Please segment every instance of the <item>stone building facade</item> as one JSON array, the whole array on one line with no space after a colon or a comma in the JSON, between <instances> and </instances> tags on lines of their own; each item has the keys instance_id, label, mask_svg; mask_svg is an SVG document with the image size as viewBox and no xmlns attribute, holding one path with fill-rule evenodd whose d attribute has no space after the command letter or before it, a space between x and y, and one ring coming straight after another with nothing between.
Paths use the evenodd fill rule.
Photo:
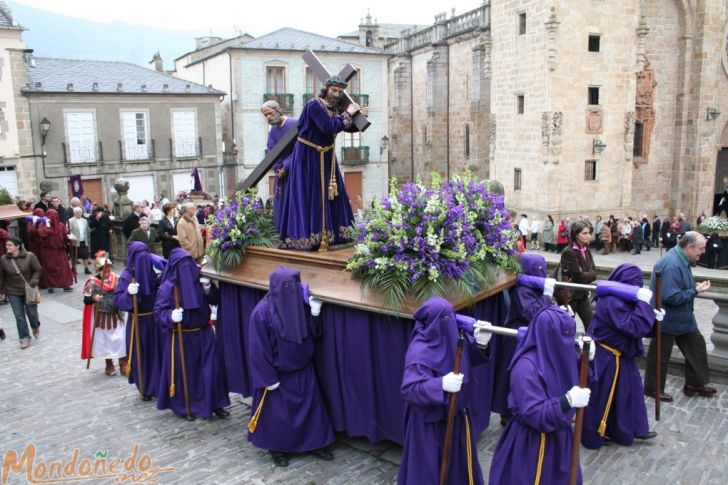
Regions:
<instances>
[{"instance_id":1,"label":"stone building facade","mask_svg":"<svg viewBox=\"0 0 728 485\"><path fill-rule=\"evenodd\" d=\"M125 177L130 183L129 199L152 201L155 194L161 193L173 200L179 191L191 189L191 172L198 167L205 192L219 195L224 185L222 178L221 99L226 93L179 79L169 75L125 62L70 60L37 57L24 71L26 79L19 91L27 101L29 126L32 132L31 155L34 179L31 189L22 195L37 198L40 182L50 182L54 193L67 202L71 194L69 179L71 175L81 175L85 194L94 201L111 205L116 196L114 180ZM45 120L51 128L44 135L40 122Z\"/></svg>"},{"instance_id":2,"label":"stone building facade","mask_svg":"<svg viewBox=\"0 0 728 485\"><path fill-rule=\"evenodd\" d=\"M285 115L297 118L307 100L319 90L319 82L313 78L302 58L303 51L311 49L332 73L338 73L348 62L359 71L350 84L348 92L363 105L368 105L371 125L366 132L354 135L342 133L336 139L336 150L352 205L355 210L386 192L388 175L387 156L387 143L389 139L388 119L385 111L388 105L386 84L388 56L379 49L357 45L341 40L288 28L284 28L254 39L242 39L238 42L223 41L208 49L205 56L193 51L175 61L176 76L226 91L231 94L223 101L223 138L226 149L225 162L229 192L235 188L234 180L241 181L264 159L269 126L259 110L266 99L279 100ZM268 197L272 183L272 174L258 185L259 193L263 198Z\"/></svg>"},{"instance_id":3,"label":"stone building facade","mask_svg":"<svg viewBox=\"0 0 728 485\"><path fill-rule=\"evenodd\" d=\"M27 48L21 38L23 29L4 2L0 2L0 186L6 189L13 196L31 192L35 181L32 159L27 158L32 152L29 117L27 100L22 97L18 88L18 78L23 77L28 63L33 61L32 50Z\"/></svg>"},{"instance_id":4,"label":"stone building facade","mask_svg":"<svg viewBox=\"0 0 728 485\"><path fill-rule=\"evenodd\" d=\"M437 16L434 25L386 45L391 55L389 74L391 133L390 152L393 174L404 180L433 171L447 174L470 168L479 174L500 180L505 186L507 204L515 210L559 215L668 213L683 212L692 217L701 211L712 212L715 194L723 191L723 177L728 175L728 80L726 0L510 0L485 2L479 7L458 17Z\"/></svg>"}]
</instances>

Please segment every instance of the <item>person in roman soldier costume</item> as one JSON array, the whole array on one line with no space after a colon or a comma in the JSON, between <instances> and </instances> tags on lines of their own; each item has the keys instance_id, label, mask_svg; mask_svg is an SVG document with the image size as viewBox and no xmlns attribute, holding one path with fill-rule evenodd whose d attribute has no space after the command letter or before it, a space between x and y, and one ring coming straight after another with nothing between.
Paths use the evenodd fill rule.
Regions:
<instances>
[{"instance_id":1,"label":"person in roman soldier costume","mask_svg":"<svg viewBox=\"0 0 728 485\"><path fill-rule=\"evenodd\" d=\"M113 359L118 359L122 375L126 375L126 340L124 319L113 299L118 277L112 270L112 263L105 251L101 250L95 254L96 260L97 275L89 277L84 286L84 304L81 359L87 359L94 357L106 359L105 373L109 376L116 375Z\"/></svg>"}]
</instances>

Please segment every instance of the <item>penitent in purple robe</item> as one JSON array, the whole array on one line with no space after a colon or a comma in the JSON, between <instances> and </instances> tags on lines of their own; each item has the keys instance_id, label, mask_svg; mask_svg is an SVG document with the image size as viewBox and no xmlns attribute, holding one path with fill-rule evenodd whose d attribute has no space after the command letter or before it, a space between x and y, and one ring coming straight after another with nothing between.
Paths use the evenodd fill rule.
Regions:
<instances>
[{"instance_id":1,"label":"penitent in purple robe","mask_svg":"<svg viewBox=\"0 0 728 485\"><path fill-rule=\"evenodd\" d=\"M248 439L255 447L278 452L304 452L316 450L327 446L335 441L333 430L315 374L313 363L315 325L302 296L299 271L281 267L270 273L270 290L256 306L251 317L248 346L253 393L251 417L255 414L265 393L266 397L260 410L257 427L253 433L248 433ZM265 392L265 387L280 383L275 390Z\"/></svg>"},{"instance_id":2,"label":"penitent in purple robe","mask_svg":"<svg viewBox=\"0 0 728 485\"><path fill-rule=\"evenodd\" d=\"M592 390L589 404L585 411L582 445L595 450L603 444L604 438L598 433L600 424L604 419L613 383L616 382L613 398L606 416L605 436L622 445L631 445L636 437L645 435L649 430L649 425L643 391L643 385L635 359L644 353L642 338L648 336L652 329L655 317L652 307L643 301L629 302L614 296L599 296L588 332L597 344L595 357L591 367L597 381L590 386ZM643 272L633 264L621 264L610 273L609 280L642 287ZM616 374L616 356L603 346L619 351L619 373Z\"/></svg>"},{"instance_id":3,"label":"penitent in purple robe","mask_svg":"<svg viewBox=\"0 0 728 485\"><path fill-rule=\"evenodd\" d=\"M325 208L326 231L329 245L351 241L351 227L354 220L353 213L338 165L334 163L335 183L338 194L333 199L329 198L329 186L333 160L335 160L335 149L325 152L323 179L321 172L319 150L306 145L299 140L295 144L288 180L288 184L282 206L280 232L282 242L280 247L284 249L313 250L319 247L322 237L322 208ZM349 128L353 128L351 116L346 112L340 115L328 109L323 100L315 95L304 107L298 122L298 137L325 149L334 145L335 135ZM322 195L322 180L324 187ZM322 199L326 202L322 206Z\"/></svg>"},{"instance_id":4,"label":"penitent in purple robe","mask_svg":"<svg viewBox=\"0 0 728 485\"><path fill-rule=\"evenodd\" d=\"M294 144L290 144L281 154L273 168L275 176L274 185L274 193L270 195L273 199L273 207L274 227L280 232L281 215L287 186L288 174L290 170ZM294 129L298 123L298 119L286 117L282 125L275 125L271 127L268 135L267 146L267 150L270 152L289 129ZM286 175L279 178L278 173L281 169L285 170Z\"/></svg>"},{"instance_id":5,"label":"penitent in purple robe","mask_svg":"<svg viewBox=\"0 0 728 485\"><path fill-rule=\"evenodd\" d=\"M135 384L143 396L157 397L162 362L163 338L160 328L155 323L153 312L154 304L159 284L159 279L153 270L151 254L147 245L138 241L134 241L129 244L127 264L118 281L113 298L114 302L121 311L129 312L126 333L127 357L131 356L129 383ZM127 289L132 280L133 274L139 286L139 291L137 295L138 324L134 339L139 339L139 348L135 344L133 352L130 348L131 340L133 300ZM139 372L141 366L143 390L140 386Z\"/></svg>"},{"instance_id":6,"label":"penitent in purple robe","mask_svg":"<svg viewBox=\"0 0 728 485\"><path fill-rule=\"evenodd\" d=\"M414 314L416 321L412 337L405 358L405 368L400 392L405 400L405 435L397 484L426 485L439 483L440 466L445 434L450 395L442 390L442 377L453 371L458 335L457 326L452 305L441 297L433 297L423 304ZM487 351L479 348L471 335L466 334L462 353L461 372L464 376L462 387L457 396L457 413L454 423L453 437L447 484L467 484L472 477L472 483L483 484L483 479L477 455L477 434L471 418L471 410L478 405L477 396L483 394L483 390L476 388L474 380L469 379L474 367L484 363L487 359ZM470 467L468 463L468 450L470 450Z\"/></svg>"},{"instance_id":7,"label":"penitent in purple robe","mask_svg":"<svg viewBox=\"0 0 728 485\"><path fill-rule=\"evenodd\" d=\"M550 304L535 315L524 336L518 343L511 365L511 390L509 401L512 416L497 443L492 462L489 480L490 485L563 484L568 482L573 436L571 424L576 411L569 407L564 394L578 383L577 360L574 343L576 327L575 322L564 310ZM581 469L576 483L581 483Z\"/></svg>"},{"instance_id":8,"label":"penitent in purple robe","mask_svg":"<svg viewBox=\"0 0 728 485\"><path fill-rule=\"evenodd\" d=\"M510 336L494 336L496 352L494 356L495 362L495 372L491 410L502 415L508 415L508 396L510 392L510 374L509 367L518 341ZM514 329L528 326L535 314L544 307L552 304L551 298L543 295L542 290L517 285L509 290L510 300L510 306L507 320L504 326ZM523 274L545 278L547 274L546 262L543 256L529 253L525 253L519 258L523 269Z\"/></svg>"},{"instance_id":9,"label":"penitent in purple robe","mask_svg":"<svg viewBox=\"0 0 728 485\"><path fill-rule=\"evenodd\" d=\"M154 310L155 320L162 330L164 337L164 348L157 399L157 409L170 409L178 415L186 415L185 399L179 342L180 334L176 330L178 325L171 320L171 313L175 307L174 284L178 286L180 305L184 310L181 326L191 415L204 418L210 417L215 409L222 408L230 404L224 371L224 364L213 329L209 324L210 312L209 304L217 304L219 294L213 285L207 296L199 282L199 267L189 254L184 249L176 248L171 251L168 264L162 275ZM174 369L175 397L170 397L170 389L172 365L172 356L174 356Z\"/></svg>"}]
</instances>

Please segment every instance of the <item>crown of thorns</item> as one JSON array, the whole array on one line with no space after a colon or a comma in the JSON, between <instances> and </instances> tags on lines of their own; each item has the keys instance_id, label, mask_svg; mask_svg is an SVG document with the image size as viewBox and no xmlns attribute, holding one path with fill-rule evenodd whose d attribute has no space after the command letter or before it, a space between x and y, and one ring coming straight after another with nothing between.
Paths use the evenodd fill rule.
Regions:
<instances>
[{"instance_id":1,"label":"crown of thorns","mask_svg":"<svg viewBox=\"0 0 728 485\"><path fill-rule=\"evenodd\" d=\"M340 76L336 75L326 80L325 85L327 87L331 86L335 86L341 88L346 88L347 84Z\"/></svg>"}]
</instances>

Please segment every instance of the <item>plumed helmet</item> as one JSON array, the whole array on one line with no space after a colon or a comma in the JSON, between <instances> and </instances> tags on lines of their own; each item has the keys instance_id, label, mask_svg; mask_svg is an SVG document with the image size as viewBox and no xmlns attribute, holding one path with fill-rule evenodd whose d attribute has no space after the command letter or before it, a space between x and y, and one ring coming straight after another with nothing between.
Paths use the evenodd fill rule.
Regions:
<instances>
[{"instance_id":1,"label":"plumed helmet","mask_svg":"<svg viewBox=\"0 0 728 485\"><path fill-rule=\"evenodd\" d=\"M108 265L109 266L113 265L111 260L109 256L105 250L99 250L95 255L96 261L96 265L97 269L101 269Z\"/></svg>"}]
</instances>

